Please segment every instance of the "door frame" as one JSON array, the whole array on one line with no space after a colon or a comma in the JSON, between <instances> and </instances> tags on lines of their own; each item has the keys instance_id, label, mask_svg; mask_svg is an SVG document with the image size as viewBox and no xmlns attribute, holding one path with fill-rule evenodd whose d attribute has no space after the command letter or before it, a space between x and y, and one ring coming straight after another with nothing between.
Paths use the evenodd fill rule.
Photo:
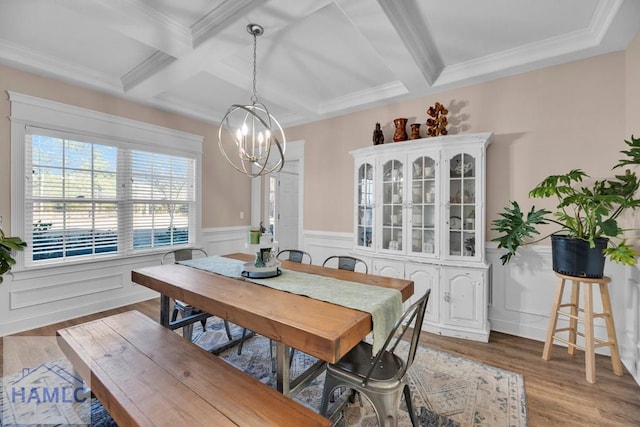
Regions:
<instances>
[{"instance_id":1,"label":"door frame","mask_svg":"<svg viewBox=\"0 0 640 427\"><path fill-rule=\"evenodd\" d=\"M297 140L299 141L287 142L285 152L285 162L290 161L298 161L298 225L298 247L304 250L304 233L303 235L304 214L304 140ZM260 179L253 179L251 185L251 225L258 225L262 219L268 217L268 202L267 198L269 193L268 180L261 176Z\"/></svg>"}]
</instances>

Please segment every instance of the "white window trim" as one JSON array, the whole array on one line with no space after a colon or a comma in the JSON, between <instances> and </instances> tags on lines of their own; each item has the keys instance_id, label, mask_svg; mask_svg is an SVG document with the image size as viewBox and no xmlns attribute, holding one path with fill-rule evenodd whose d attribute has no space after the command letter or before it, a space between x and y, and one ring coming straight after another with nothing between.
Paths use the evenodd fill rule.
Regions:
<instances>
[{"instance_id":1,"label":"white window trim","mask_svg":"<svg viewBox=\"0 0 640 427\"><path fill-rule=\"evenodd\" d=\"M14 92L8 91L11 110L9 118L11 122L11 235L21 236L25 229L25 135L27 126L32 126L91 136L98 139L118 141L120 145L128 145L132 148L191 157L196 160L196 189L195 236L198 241L201 235L202 185L202 154L203 136L193 134L100 112ZM12 272L49 268L53 265L35 265L25 266L24 253L18 251ZM92 259L86 262L102 262L114 259L105 255L104 260ZM149 252L158 252L157 248L138 254L142 257ZM83 262L75 261L73 266Z\"/></svg>"}]
</instances>

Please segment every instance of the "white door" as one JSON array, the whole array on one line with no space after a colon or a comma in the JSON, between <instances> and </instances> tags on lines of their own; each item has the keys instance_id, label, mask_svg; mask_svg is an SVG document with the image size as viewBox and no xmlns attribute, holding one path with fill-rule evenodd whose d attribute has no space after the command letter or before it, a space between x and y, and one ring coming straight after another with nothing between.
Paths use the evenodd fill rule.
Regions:
<instances>
[{"instance_id":1,"label":"white door","mask_svg":"<svg viewBox=\"0 0 640 427\"><path fill-rule=\"evenodd\" d=\"M486 306L485 275L483 271L464 268L452 268L444 268L444 277L442 283L444 287L443 292L443 322L447 324L477 329L485 327L486 317Z\"/></svg>"},{"instance_id":2,"label":"white door","mask_svg":"<svg viewBox=\"0 0 640 427\"><path fill-rule=\"evenodd\" d=\"M299 163L296 159L295 161L286 162L283 168L277 175L275 221L275 235L280 249L298 248L299 244L299 238L298 234L299 224Z\"/></svg>"},{"instance_id":3,"label":"white door","mask_svg":"<svg viewBox=\"0 0 640 427\"><path fill-rule=\"evenodd\" d=\"M375 259L372 266L374 274L383 276L396 278L400 279L404 278L404 261L397 261L382 259Z\"/></svg>"},{"instance_id":4,"label":"white door","mask_svg":"<svg viewBox=\"0 0 640 427\"><path fill-rule=\"evenodd\" d=\"M414 294L411 298L410 303L417 301L419 297L423 296L429 288L431 290L425 315L425 322L423 325L423 330L427 330L427 322L432 322L437 323L439 320L439 306L440 302L439 289L439 267L431 265L407 263L405 269L405 279L414 281Z\"/></svg>"}]
</instances>

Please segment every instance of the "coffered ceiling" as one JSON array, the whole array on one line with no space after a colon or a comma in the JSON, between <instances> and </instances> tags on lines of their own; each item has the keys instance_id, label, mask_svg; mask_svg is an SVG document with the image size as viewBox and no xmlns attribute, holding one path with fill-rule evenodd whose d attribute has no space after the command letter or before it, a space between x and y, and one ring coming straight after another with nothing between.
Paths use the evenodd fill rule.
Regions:
<instances>
[{"instance_id":1,"label":"coffered ceiling","mask_svg":"<svg viewBox=\"0 0 640 427\"><path fill-rule=\"evenodd\" d=\"M115 0L0 0L0 63L105 92L217 124L231 104L251 103L253 37L245 31L248 23L262 24L266 33L257 39L257 94L284 126L309 122L448 89L612 51L623 50L640 27L640 0Z\"/></svg>"}]
</instances>

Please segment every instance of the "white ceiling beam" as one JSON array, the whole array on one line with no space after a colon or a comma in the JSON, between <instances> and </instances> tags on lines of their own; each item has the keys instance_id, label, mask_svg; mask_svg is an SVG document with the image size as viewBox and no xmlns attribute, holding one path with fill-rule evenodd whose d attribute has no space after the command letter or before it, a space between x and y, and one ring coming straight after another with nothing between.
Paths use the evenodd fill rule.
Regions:
<instances>
[{"instance_id":1,"label":"white ceiling beam","mask_svg":"<svg viewBox=\"0 0 640 427\"><path fill-rule=\"evenodd\" d=\"M128 94L135 97L149 99L160 95L167 89L187 79L201 71L209 68L216 58L223 57L234 52L238 45L221 33L230 26L245 18L249 11L264 5L265 0L227 0L191 27L194 32L194 37L197 41L193 50L173 61L166 60L157 65L162 68L153 69L153 63L148 67L143 64L139 66L141 70L134 70L137 77L131 84L126 86Z\"/></svg>"},{"instance_id":2,"label":"white ceiling beam","mask_svg":"<svg viewBox=\"0 0 640 427\"><path fill-rule=\"evenodd\" d=\"M424 22L418 19L420 14L413 2L390 0L378 0L379 4L382 8L389 20L396 30L406 49L418 66L429 86L433 84L438 77L444 66L443 62L430 33L429 29Z\"/></svg>"},{"instance_id":3,"label":"white ceiling beam","mask_svg":"<svg viewBox=\"0 0 640 427\"><path fill-rule=\"evenodd\" d=\"M432 43L430 35L422 23L417 23L414 17L418 15L417 11L412 11L406 1L381 0L374 2L367 0L335 0L343 12L379 55L381 59L397 78L396 84L400 81L409 93L424 93L437 77L442 67L440 56Z\"/></svg>"},{"instance_id":4,"label":"white ceiling beam","mask_svg":"<svg viewBox=\"0 0 640 427\"><path fill-rule=\"evenodd\" d=\"M229 24L236 21L238 17L247 15L250 11L266 3L266 0L227 0L212 10L200 19L191 27L191 31L193 39L193 45L198 46L207 40L215 36L230 25Z\"/></svg>"},{"instance_id":5,"label":"white ceiling beam","mask_svg":"<svg viewBox=\"0 0 640 427\"><path fill-rule=\"evenodd\" d=\"M176 60L177 59L160 51L156 51L154 54L125 74L121 79L124 90L129 91L134 87L147 79L158 71Z\"/></svg>"},{"instance_id":6,"label":"white ceiling beam","mask_svg":"<svg viewBox=\"0 0 640 427\"><path fill-rule=\"evenodd\" d=\"M109 28L141 43L156 49L168 55L178 58L193 50L191 30L165 15L137 0L54 0L59 5L81 15L85 20L95 26Z\"/></svg>"}]
</instances>

